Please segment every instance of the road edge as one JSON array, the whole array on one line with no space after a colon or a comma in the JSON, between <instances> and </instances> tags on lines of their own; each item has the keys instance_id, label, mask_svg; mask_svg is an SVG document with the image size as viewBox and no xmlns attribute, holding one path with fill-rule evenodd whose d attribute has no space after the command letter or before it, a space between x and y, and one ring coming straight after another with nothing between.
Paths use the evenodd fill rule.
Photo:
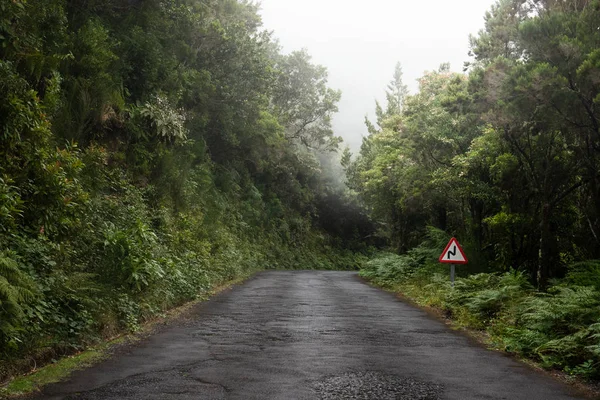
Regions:
<instances>
[{"instance_id":1,"label":"road edge","mask_svg":"<svg viewBox=\"0 0 600 400\"><path fill-rule=\"evenodd\" d=\"M94 345L78 353L60 358L55 362L33 369L27 373L18 375L0 385L0 399L4 400L13 399L26 399L39 392L46 385L67 380L74 372L89 368L116 355L121 351L135 345L145 338L155 334L159 330L169 326L181 319L186 317L196 306L212 299L222 293L253 278L261 269L249 273L216 286L196 299L171 309L156 317L144 322L136 332L125 332Z\"/></svg>"},{"instance_id":2,"label":"road edge","mask_svg":"<svg viewBox=\"0 0 600 400\"><path fill-rule=\"evenodd\" d=\"M384 291L394 295L397 299L422 311L432 318L443 323L451 329L455 333L463 335L473 343L490 351L494 351L512 359L526 366L534 372L544 375L569 387L574 391L576 395L589 399L600 400L600 383L595 385L586 382L580 379L569 375L561 371L543 369L540 364L530 359L518 356L517 354L507 352L495 346L490 340L489 336L484 332L457 324L457 323L439 308L420 304L410 297L400 292L379 285L357 274L356 278L370 286Z\"/></svg>"}]
</instances>

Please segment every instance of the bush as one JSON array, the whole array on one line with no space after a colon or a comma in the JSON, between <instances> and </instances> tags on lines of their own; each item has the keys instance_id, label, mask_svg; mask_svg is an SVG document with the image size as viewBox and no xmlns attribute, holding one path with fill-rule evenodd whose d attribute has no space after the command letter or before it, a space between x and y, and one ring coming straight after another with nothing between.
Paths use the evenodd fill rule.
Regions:
<instances>
[{"instance_id":1,"label":"bush","mask_svg":"<svg viewBox=\"0 0 600 400\"><path fill-rule=\"evenodd\" d=\"M433 258L445 244L437 231L431 230L440 239L436 246L430 238L419 246L403 255L380 253L364 263L360 273L364 277L386 287L393 288L421 304L439 308L461 325L487 331L495 342L507 351L539 361L544 367L562 369L569 373L587 378L600 378L600 294L599 287L600 265L598 261L591 261L574 264L564 280L555 282L555 286L543 293L535 290L524 273L520 271L511 271L503 273L480 273L457 278L453 289L444 268Z\"/></svg>"},{"instance_id":2,"label":"bush","mask_svg":"<svg viewBox=\"0 0 600 400\"><path fill-rule=\"evenodd\" d=\"M600 291L600 260L591 260L572 264L569 268L564 281L570 285L581 286L591 286Z\"/></svg>"},{"instance_id":3,"label":"bush","mask_svg":"<svg viewBox=\"0 0 600 400\"><path fill-rule=\"evenodd\" d=\"M311 145L337 144L328 120L336 100L332 98L319 129L319 143L301 143L284 137L290 113L273 104L273 90L284 90L308 112L321 106L308 99L298 99L291 87L278 87L282 55L271 52L269 35L261 35L255 5L234 1L225 8L215 3L202 10L171 2L152 2L142 8L117 2L76 4L59 0L0 1L0 262L0 381L28 367L31 359L44 362L125 330L136 330L143 323L170 308L206 295L213 287L263 268L357 268L361 258L344 248L344 241L331 237L319 223L323 207L316 201L333 191ZM306 60L305 70L320 70L318 82L305 82L309 91L326 89L326 73ZM346 206L346 199L336 191L337 206ZM210 38L210 46L198 46L198 38ZM353 222L347 223L348 231L354 232Z\"/></svg>"},{"instance_id":4,"label":"bush","mask_svg":"<svg viewBox=\"0 0 600 400\"><path fill-rule=\"evenodd\" d=\"M17 348L20 341L18 333L25 318L24 308L34 299L34 285L32 280L18 268L18 264L14 253L6 252L0 252L0 354L4 353L11 349Z\"/></svg>"}]
</instances>

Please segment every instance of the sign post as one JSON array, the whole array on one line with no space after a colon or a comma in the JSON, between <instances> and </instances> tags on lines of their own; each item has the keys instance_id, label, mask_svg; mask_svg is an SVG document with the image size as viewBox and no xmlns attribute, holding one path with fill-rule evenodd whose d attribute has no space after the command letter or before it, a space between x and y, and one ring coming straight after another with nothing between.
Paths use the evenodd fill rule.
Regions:
<instances>
[{"instance_id":1,"label":"sign post","mask_svg":"<svg viewBox=\"0 0 600 400\"><path fill-rule=\"evenodd\" d=\"M455 264L467 264L468 260L456 238L452 238L442 253L439 258L440 263L450 264L451 269L450 274L452 287L454 287L455 275Z\"/></svg>"}]
</instances>

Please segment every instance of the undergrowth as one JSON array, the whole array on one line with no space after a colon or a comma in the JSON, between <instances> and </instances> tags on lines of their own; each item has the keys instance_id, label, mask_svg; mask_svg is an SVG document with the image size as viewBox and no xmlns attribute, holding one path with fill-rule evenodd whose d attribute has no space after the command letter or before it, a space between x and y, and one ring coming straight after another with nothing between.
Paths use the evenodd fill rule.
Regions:
<instances>
[{"instance_id":1,"label":"undergrowth","mask_svg":"<svg viewBox=\"0 0 600 400\"><path fill-rule=\"evenodd\" d=\"M362 210L344 190L336 154L341 139L335 136L330 122L341 94L328 86L326 69L312 63L307 51L281 54L273 37L262 29L257 5L244 1L113 1L17 0L0 2L0 385L15 376L123 333L138 330L143 323L172 308L205 295L211 288L261 269L357 269L362 259L355 254L365 250L374 227Z\"/></svg>"},{"instance_id":2,"label":"undergrowth","mask_svg":"<svg viewBox=\"0 0 600 400\"><path fill-rule=\"evenodd\" d=\"M116 174L103 183L109 187L119 188L119 192L99 191L80 205L82 218L58 240L43 232L36 235L0 235L0 239L9 250L0 252L0 383L35 366L40 366L64 356L76 353L121 332L135 332L146 321L172 308L205 295L215 286L262 269L357 269L361 261L360 255L331 244L328 237L311 226L311 221L302 221L304 226L291 228L277 221L270 223L270 229L245 225L239 211L244 205L237 195L222 194L220 205L189 206L185 211L174 212L169 204L149 205L148 191L152 189L132 186L128 178ZM303 236L295 242L287 238L301 229ZM207 191L218 191L209 180Z\"/></svg>"},{"instance_id":3,"label":"undergrowth","mask_svg":"<svg viewBox=\"0 0 600 400\"><path fill-rule=\"evenodd\" d=\"M487 332L494 345L508 352L534 360L545 368L562 370L572 375L595 380L600 378L600 267L600 261L590 261L571 265L569 274L564 279L554 281L553 285L545 292L538 291L530 284L528 276L521 271L512 270L501 273L461 273L459 267L454 289L450 284L448 267L439 264L437 259L448 239L445 233L430 227L427 240L404 255L381 253L364 264L359 274L379 285L403 294L420 304L440 309L458 325Z\"/></svg>"}]
</instances>

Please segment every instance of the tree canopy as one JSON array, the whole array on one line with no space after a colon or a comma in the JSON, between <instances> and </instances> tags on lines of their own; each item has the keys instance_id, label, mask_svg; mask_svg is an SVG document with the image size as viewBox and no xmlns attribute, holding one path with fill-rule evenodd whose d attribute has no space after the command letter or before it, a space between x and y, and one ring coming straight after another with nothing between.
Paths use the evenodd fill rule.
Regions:
<instances>
[{"instance_id":1,"label":"tree canopy","mask_svg":"<svg viewBox=\"0 0 600 400\"><path fill-rule=\"evenodd\" d=\"M19 361L32 357L41 361L68 353L123 329L135 330L141 322L173 306L201 295L213 286L260 268L358 268L357 258L352 251L366 247L360 239L373 232L369 220L325 170L336 164L335 155L341 139L334 135L330 121L342 94L328 86L326 68L314 64L305 50L283 55L272 34L262 28L257 5L250 1L217 0L16 0L0 2L0 363L0 381L19 368Z\"/></svg>"},{"instance_id":2,"label":"tree canopy","mask_svg":"<svg viewBox=\"0 0 600 400\"><path fill-rule=\"evenodd\" d=\"M600 257L600 200L598 167L600 130L597 104L600 100L598 49L600 42L600 3L596 1L561 2L547 1L499 0L487 14L485 29L471 37L471 52L474 57L466 75L449 72L446 65L421 77L418 93L403 98L403 106L398 108L398 100L389 91L387 111L377 103L377 126L367 122L371 135L364 140L360 154L347 168L349 184L357 191L379 222L381 234L390 239L394 248L404 252L421 242L429 225L458 234L476 256L479 269L507 270L511 268L524 270L539 287L546 287L550 279L564 276L572 262ZM396 71L394 87L403 87Z\"/></svg>"}]
</instances>

